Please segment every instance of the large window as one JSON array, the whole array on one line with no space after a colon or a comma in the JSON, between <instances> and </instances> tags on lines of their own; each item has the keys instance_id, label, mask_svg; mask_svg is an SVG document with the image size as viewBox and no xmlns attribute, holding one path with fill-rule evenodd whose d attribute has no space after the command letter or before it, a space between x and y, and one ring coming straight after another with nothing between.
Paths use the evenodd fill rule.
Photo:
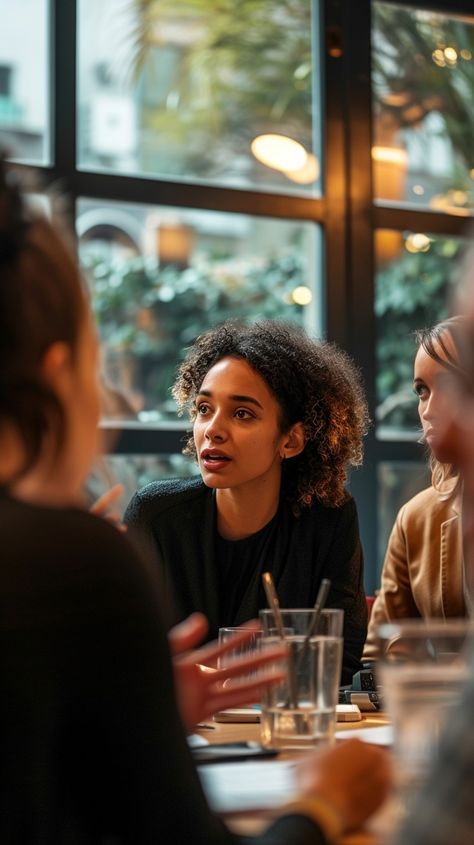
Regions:
<instances>
[{"instance_id":1,"label":"large window","mask_svg":"<svg viewBox=\"0 0 474 845\"><path fill-rule=\"evenodd\" d=\"M474 19L455 14L454 10L446 14L390 3L375 2L374 6L373 39L374 165L374 188L376 198L403 205L409 204L457 214L467 214L474 206L474 161L472 147L474 120L472 101L474 78Z\"/></svg>"},{"instance_id":2,"label":"large window","mask_svg":"<svg viewBox=\"0 0 474 845\"><path fill-rule=\"evenodd\" d=\"M359 510L369 592L376 588L387 536L399 505L429 481L418 437L416 403L411 390L414 331L444 316L474 207L474 0L420 0L416 3L372 0L111 0L0 0L0 142L22 169L27 161L39 165L44 183L60 184L65 192L66 210L77 232L79 254L89 282L102 341L105 456L88 484L92 496L118 476L128 492L155 477L193 474L197 469L180 454L187 421L177 419L169 388L184 350L201 331L229 317L251 320L266 316L293 320L345 347L360 365L366 382L373 424L367 439L365 465L349 479Z\"/></svg>"},{"instance_id":3,"label":"large window","mask_svg":"<svg viewBox=\"0 0 474 845\"><path fill-rule=\"evenodd\" d=\"M372 7L372 156L376 227L374 234L374 266L375 356L372 372L375 384L375 428L369 446L370 460L377 469L372 488L377 491L378 535L377 557L379 567L392 522L400 505L430 482L424 450L418 443L420 427L412 385L416 330L433 324L448 314L454 280L458 273L467 230L464 222L474 207L474 113L471 105L474 86L474 3L431 4L415 4L373 2Z\"/></svg>"},{"instance_id":4,"label":"large window","mask_svg":"<svg viewBox=\"0 0 474 845\"><path fill-rule=\"evenodd\" d=\"M240 0L239 5L208 0L154 0L144 3L127 0L79 0L79 165L88 168L201 181L223 185L312 194L319 185L320 149L319 87L313 90L313 51L311 3L304 0Z\"/></svg>"}]
</instances>

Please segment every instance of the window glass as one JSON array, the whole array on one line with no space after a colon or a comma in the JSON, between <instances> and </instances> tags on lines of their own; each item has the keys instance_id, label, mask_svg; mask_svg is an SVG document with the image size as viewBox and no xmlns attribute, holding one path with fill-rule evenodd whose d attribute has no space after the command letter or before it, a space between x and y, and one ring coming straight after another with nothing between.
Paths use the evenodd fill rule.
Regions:
<instances>
[{"instance_id":1,"label":"window glass","mask_svg":"<svg viewBox=\"0 0 474 845\"><path fill-rule=\"evenodd\" d=\"M320 230L314 224L188 209L176 209L84 199L78 203L77 227L81 259L91 283L93 302L102 340L105 416L109 419L136 419L148 425L175 418L175 406L170 394L176 368L186 349L201 332L230 318L249 320L272 317L301 323L313 334L321 334L321 259Z\"/></svg>"},{"instance_id":2,"label":"window glass","mask_svg":"<svg viewBox=\"0 0 474 845\"><path fill-rule=\"evenodd\" d=\"M319 101L319 73L313 66L311 51L316 35L311 15L312 0L252 0L218 3L213 0L150 0L132 3L128 0L79 0L79 164L85 168L216 183L221 185L313 194L319 185L320 161L320 111L313 115L313 100ZM313 92L313 78L318 79L318 89ZM281 136L272 142L267 136Z\"/></svg>"},{"instance_id":3,"label":"window glass","mask_svg":"<svg viewBox=\"0 0 474 845\"><path fill-rule=\"evenodd\" d=\"M435 236L423 233L377 230L375 240L376 271L375 288L377 386L377 399L376 414L377 436L382 439L417 439L420 430L416 398L412 389L414 356L416 352L414 331L430 326L448 315L450 286L459 273L459 259L464 244L461 239Z\"/></svg>"},{"instance_id":4,"label":"window glass","mask_svg":"<svg viewBox=\"0 0 474 845\"><path fill-rule=\"evenodd\" d=\"M469 214L474 207L474 160L473 155L474 113L472 102L474 71L474 16L459 16L420 10L395 4L376 2L373 6L373 92L374 132L373 163L375 194L377 198L395 203L411 203L450 213Z\"/></svg>"},{"instance_id":5,"label":"window glass","mask_svg":"<svg viewBox=\"0 0 474 845\"><path fill-rule=\"evenodd\" d=\"M19 4L8 0L0 0L0 147L6 150L8 155L17 160L40 164L49 163L49 139L48 68L47 64L49 3L45 0L23 0Z\"/></svg>"}]
</instances>

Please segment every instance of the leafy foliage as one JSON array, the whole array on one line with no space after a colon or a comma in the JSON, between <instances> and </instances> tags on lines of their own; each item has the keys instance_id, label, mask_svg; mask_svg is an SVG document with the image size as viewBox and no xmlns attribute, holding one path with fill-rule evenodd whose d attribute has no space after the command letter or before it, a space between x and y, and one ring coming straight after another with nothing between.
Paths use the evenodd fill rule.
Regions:
<instances>
[{"instance_id":1,"label":"leafy foliage","mask_svg":"<svg viewBox=\"0 0 474 845\"><path fill-rule=\"evenodd\" d=\"M259 180L290 186L286 177L257 163L250 154L250 142L258 133L273 132L289 135L308 148L312 149L312 93L311 4L304 0L239 0L238 7L233 0L133 0L137 22L133 47L135 76L146 80L146 88L158 91L163 79L163 57L170 28L182 27L188 34L180 50L169 56L169 74L161 96L149 103L142 111L143 148L143 168L160 169L165 172L204 178L220 178L226 181Z\"/></svg>"},{"instance_id":2,"label":"leafy foliage","mask_svg":"<svg viewBox=\"0 0 474 845\"><path fill-rule=\"evenodd\" d=\"M377 387L377 418L381 425L416 430L419 426L414 397L411 389L415 348L414 333L417 329L430 326L446 316L448 310L449 290L457 269L457 262L463 244L459 239L432 239L428 252L412 254L403 249L398 258L383 267L377 275L376 284L375 310L377 319L377 362L378 366Z\"/></svg>"},{"instance_id":3,"label":"leafy foliage","mask_svg":"<svg viewBox=\"0 0 474 845\"><path fill-rule=\"evenodd\" d=\"M259 181L261 170L248 154L250 132L275 131L292 136L311 149L313 84L313 58L311 54L311 2L303 0L199 0L130 0L137 22L134 38L134 74L143 86L142 169L155 171L158 158L163 172L233 181L243 177ZM109 348L109 366L114 354L132 370L149 406L159 395L162 409L171 408L165 398L181 351L204 328L236 314L248 320L261 315L301 318L301 309L283 302L290 289L305 282L297 258L270 260L262 267L249 263L238 281L231 263L226 267L209 256L208 265L180 271L172 267L160 269L139 258L120 268L93 264L98 317ZM440 182L442 191L460 189L472 200L474 113L471 94L474 89L474 28L461 19L382 2L373 4L374 25L373 82L376 125L389 125L395 133L416 132L430 114L437 114L440 134L449 140L453 153L450 172ZM381 425L416 428L417 417L410 390L414 350L413 331L440 319L447 311L447 293L461 243L452 239L433 239L428 252L415 254L402 250L397 258L379 268L376 281L377 351L377 415ZM458 59L454 64L436 65L433 52L444 47L455 48ZM186 33L179 55L171 55L167 34L172 27ZM284 184L285 177L273 172L273 185Z\"/></svg>"},{"instance_id":4,"label":"leafy foliage","mask_svg":"<svg viewBox=\"0 0 474 845\"><path fill-rule=\"evenodd\" d=\"M373 78L378 112L383 111L393 119L393 124L403 129L419 126L430 112L437 111L446 125L446 133L456 153L462 162L464 174L474 166L474 158L472 140L474 136L474 111L472 107L472 93L474 89L474 27L455 17L437 16L434 12L413 14L415 10L377 2L374 6L374 28L376 35L376 48L373 52ZM447 47L454 48L459 58L453 64L437 65L433 58L434 51ZM384 96L388 91L392 96L388 99Z\"/></svg>"},{"instance_id":5,"label":"leafy foliage","mask_svg":"<svg viewBox=\"0 0 474 845\"><path fill-rule=\"evenodd\" d=\"M94 306L106 352L106 368L109 380L118 386L126 381L142 394L145 409L160 409L161 414L174 413L175 407L169 393L177 365L184 355L186 349L198 335L208 328L230 318L250 321L263 317L302 321L302 307L291 302L291 293L295 287L305 284L302 262L295 254L259 262L255 259L246 261L206 258L185 269L172 265L161 267L156 262L139 257L129 261L106 262L89 256L84 263L91 281Z\"/></svg>"}]
</instances>

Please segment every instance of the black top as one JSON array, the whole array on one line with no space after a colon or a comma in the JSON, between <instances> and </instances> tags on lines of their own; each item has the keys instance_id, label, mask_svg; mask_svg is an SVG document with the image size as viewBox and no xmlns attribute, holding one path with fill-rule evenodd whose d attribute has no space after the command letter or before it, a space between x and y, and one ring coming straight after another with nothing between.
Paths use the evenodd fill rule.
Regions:
<instances>
[{"instance_id":1,"label":"black top","mask_svg":"<svg viewBox=\"0 0 474 845\"><path fill-rule=\"evenodd\" d=\"M332 583L326 606L344 609L344 645L342 683L350 683L352 676L360 667L360 659L367 631L367 614L363 584L363 563L356 508L352 497L340 508L327 508L316 501L296 518L287 502L281 501L275 522L250 570L246 567L247 581L238 585L243 595L235 596L233 582L228 581L226 605L233 612L224 618L220 604L222 578L217 547L216 509L214 492L199 479L152 482L135 495L126 510L124 519L147 559L155 562L163 573L167 606L177 608L169 620L174 622L197 610L204 612L210 621L210 638L216 637L220 625L236 626L258 615L259 609L267 605L260 574L267 569L272 572L281 607L308 607L313 606L322 577L330 578Z\"/></svg>"},{"instance_id":2,"label":"black top","mask_svg":"<svg viewBox=\"0 0 474 845\"><path fill-rule=\"evenodd\" d=\"M148 571L125 537L101 519L77 510L33 507L0 495L0 842L4 845L152 845L231 845L240 841L210 812L189 753L174 696L171 662L157 597L156 573ZM321 843L325 839L312 820L298 816L286 816L258 841L272 843Z\"/></svg>"},{"instance_id":3,"label":"black top","mask_svg":"<svg viewBox=\"0 0 474 845\"><path fill-rule=\"evenodd\" d=\"M273 534L276 529L278 514L273 519L259 531L247 538L233 541L225 539L216 531L216 558L219 563L218 567L219 619L219 626L224 627L230 624L226 620L236 618L255 569L255 561L264 560L268 558L267 550Z\"/></svg>"}]
</instances>

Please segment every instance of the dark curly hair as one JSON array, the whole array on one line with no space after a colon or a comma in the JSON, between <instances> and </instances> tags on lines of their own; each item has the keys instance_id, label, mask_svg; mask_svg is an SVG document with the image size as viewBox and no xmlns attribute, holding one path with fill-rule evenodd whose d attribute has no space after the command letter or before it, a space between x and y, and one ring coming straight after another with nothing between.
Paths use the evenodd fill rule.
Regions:
<instances>
[{"instance_id":1,"label":"dark curly hair","mask_svg":"<svg viewBox=\"0 0 474 845\"><path fill-rule=\"evenodd\" d=\"M347 499L345 484L349 466L361 465L363 453L362 439L368 428L368 412L359 372L347 354L331 343L309 338L303 330L294 325L271 321L261 321L250 325L228 322L201 335L190 348L179 370L172 391L180 413L190 407L208 371L223 357L243 358L264 380L279 403L281 415L279 421L280 429L283 433L300 420L305 428L306 444L301 454L283 463L282 491L296 512L316 499L326 506L337 507ZM197 458L193 436L188 439L184 452Z\"/></svg>"}]
</instances>

